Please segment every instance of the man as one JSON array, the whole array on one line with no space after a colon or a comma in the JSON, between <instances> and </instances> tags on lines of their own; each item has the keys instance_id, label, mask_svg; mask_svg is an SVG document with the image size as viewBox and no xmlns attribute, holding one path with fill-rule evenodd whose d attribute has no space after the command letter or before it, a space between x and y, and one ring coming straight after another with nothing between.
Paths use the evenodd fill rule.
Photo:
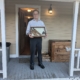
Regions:
<instances>
[{"instance_id":1,"label":"man","mask_svg":"<svg viewBox=\"0 0 80 80\"><path fill-rule=\"evenodd\" d=\"M27 27L26 34L29 35L30 39L30 55L31 53L30 62L30 69L33 70L34 70L34 59L36 48L37 46L38 56L38 64L43 70L45 68L43 64L42 63L42 53L41 55L42 47L42 37L33 37L30 33L30 27L42 27L40 26L44 27L43 26L45 27L44 23L42 23L44 22L39 19L39 11L38 10L34 10L33 13L33 19L30 21L29 22Z\"/></svg>"}]
</instances>

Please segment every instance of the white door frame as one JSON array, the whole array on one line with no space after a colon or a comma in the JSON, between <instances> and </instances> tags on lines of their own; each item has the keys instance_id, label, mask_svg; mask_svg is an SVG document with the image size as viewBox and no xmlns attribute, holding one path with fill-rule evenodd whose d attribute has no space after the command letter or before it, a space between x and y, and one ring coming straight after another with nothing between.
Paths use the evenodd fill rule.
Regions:
<instances>
[{"instance_id":1,"label":"white door frame","mask_svg":"<svg viewBox=\"0 0 80 80\"><path fill-rule=\"evenodd\" d=\"M14 56L19 57L19 40L18 35L19 37L18 24L18 9L21 8L29 8L27 7L32 8L38 8L40 13L41 11L41 6L35 5L26 5L16 4L15 9L16 7L15 11L16 9L15 13L16 11L16 19L15 17L16 21L15 19L16 23L15 21L16 25L15 24L16 28L16 55Z\"/></svg>"}]
</instances>

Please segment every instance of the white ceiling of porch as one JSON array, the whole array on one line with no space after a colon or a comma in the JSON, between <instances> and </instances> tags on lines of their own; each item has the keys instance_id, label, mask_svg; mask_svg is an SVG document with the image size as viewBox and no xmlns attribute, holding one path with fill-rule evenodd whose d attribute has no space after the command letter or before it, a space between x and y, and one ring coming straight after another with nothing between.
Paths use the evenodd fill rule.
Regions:
<instances>
[{"instance_id":1,"label":"white ceiling of porch","mask_svg":"<svg viewBox=\"0 0 80 80\"><path fill-rule=\"evenodd\" d=\"M45 1L43 0L39 0L46 4L52 4L52 7L54 11L58 14L71 14L69 15L73 14L73 8L74 2L72 2L77 0L49 0ZM80 14L80 5L79 7L79 16ZM48 6L50 5L46 6L46 7L50 7Z\"/></svg>"},{"instance_id":2,"label":"white ceiling of porch","mask_svg":"<svg viewBox=\"0 0 80 80\"><path fill-rule=\"evenodd\" d=\"M80 0L40 0L43 1L53 1L64 2L69 2L80 1Z\"/></svg>"}]
</instances>

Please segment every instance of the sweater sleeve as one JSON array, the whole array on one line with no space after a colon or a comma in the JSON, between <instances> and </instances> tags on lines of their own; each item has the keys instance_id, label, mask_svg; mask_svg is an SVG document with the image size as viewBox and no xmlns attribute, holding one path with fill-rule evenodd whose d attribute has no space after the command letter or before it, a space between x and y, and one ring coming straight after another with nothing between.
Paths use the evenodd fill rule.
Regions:
<instances>
[{"instance_id":1,"label":"sweater sleeve","mask_svg":"<svg viewBox=\"0 0 80 80\"><path fill-rule=\"evenodd\" d=\"M42 22L42 23L45 28L47 34L47 30L45 25L43 21Z\"/></svg>"},{"instance_id":2,"label":"sweater sleeve","mask_svg":"<svg viewBox=\"0 0 80 80\"><path fill-rule=\"evenodd\" d=\"M28 35L30 32L30 23L29 21L27 27L26 31L26 35Z\"/></svg>"}]
</instances>

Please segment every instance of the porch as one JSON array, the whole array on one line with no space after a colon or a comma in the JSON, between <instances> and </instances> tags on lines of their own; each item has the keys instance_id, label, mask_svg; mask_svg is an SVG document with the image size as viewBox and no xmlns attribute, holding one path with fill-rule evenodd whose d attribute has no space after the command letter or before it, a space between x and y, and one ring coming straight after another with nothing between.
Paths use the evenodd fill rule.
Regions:
<instances>
[{"instance_id":1,"label":"porch","mask_svg":"<svg viewBox=\"0 0 80 80\"><path fill-rule=\"evenodd\" d=\"M7 79L12 80L27 79L47 79L62 78L67 78L65 79L70 78L74 78L75 79L80 76L80 72L74 72L74 77L70 77L69 74L69 63L67 62L65 62L63 63L64 62L60 63L58 61L58 63L46 61L43 61L44 66L45 64L45 69L41 69L37 64L38 64L36 58L35 61L35 67L34 65L35 69L36 70L30 70L29 65L29 58L25 58L26 60L26 64L23 60L23 62L19 62L19 59L17 58L13 59L10 59L10 62L8 64L8 76L6 80L9 80ZM0 78L2 78L2 76L0 73ZM0 67L1 69L1 64Z\"/></svg>"},{"instance_id":2,"label":"porch","mask_svg":"<svg viewBox=\"0 0 80 80\"><path fill-rule=\"evenodd\" d=\"M3 73L3 78L7 78L7 74L8 74L8 79L18 79L35 79L40 78L38 79L49 78L47 79L54 78L70 78L70 76L78 77L80 76L80 72L77 71L80 71L79 57L80 55L80 49L76 49L79 48L80 48L80 35L79 37L80 29L80 23L77 22L80 21L80 16L78 20L78 13L80 14L79 10L78 12L80 6L79 7L80 0L78 1L75 0L75 2L72 0L68 1L70 2L57 0L61 2L55 2L55 0L47 0L42 1L38 0L38 1L36 0L33 2L26 0L25 1L19 0L0 0L1 1L0 5L1 15L1 28L2 34L1 32L2 39L0 41L2 41L2 49L0 49L1 52L2 50L2 63L4 64L0 65L0 73ZM37 5L41 6L37 8L40 8L41 18L45 23L47 27L48 31L48 38L44 40L43 41L43 52L47 51L48 49L48 40L51 39L67 39L72 40L71 51L70 63L65 63L43 62L46 68L43 70L38 67L36 62L35 66L35 70L33 71L32 72L29 68L29 59L27 63L19 63L19 59L14 57L20 57L19 52L19 47L18 40L19 42L18 36L19 38L18 29L18 9L24 7L26 5L28 5L28 8L31 5L35 6ZM6 56L6 47L5 42L8 41L12 43L11 48L10 58L11 57L12 57L15 58L10 60L7 67ZM54 5L53 8L54 12L51 16L47 11L49 7L48 5L52 3ZM74 61L74 56L75 58L74 52L77 51L78 51L77 58L77 65L75 68L74 65L76 65ZM77 42L77 47L75 46L75 42ZM72 20L72 14L74 18ZM73 13L73 8L74 10L74 16ZM77 25L78 27L78 32L77 29ZM8 72L7 73L7 68L8 68ZM2 70L1 65L3 68ZM2 76L2 75L0 75L1 78ZM22 7L19 6L22 5ZM6 20L6 25L5 23ZM74 71L74 76L73 74ZM72 39L71 37L72 35ZM77 36L77 40L76 38Z\"/></svg>"}]
</instances>

